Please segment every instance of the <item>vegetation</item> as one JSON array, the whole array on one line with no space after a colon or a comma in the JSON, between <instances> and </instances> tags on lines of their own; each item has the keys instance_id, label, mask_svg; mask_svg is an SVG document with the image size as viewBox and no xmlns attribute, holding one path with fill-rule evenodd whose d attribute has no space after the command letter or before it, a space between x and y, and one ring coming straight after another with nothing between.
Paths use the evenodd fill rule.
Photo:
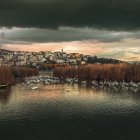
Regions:
<instances>
[{"instance_id":1,"label":"vegetation","mask_svg":"<svg viewBox=\"0 0 140 140\"><path fill-rule=\"evenodd\" d=\"M9 84L13 84L15 80L14 79L13 73L12 72L12 68L7 66L2 66L4 67L0 67L0 84L6 84L4 83Z\"/></svg>"},{"instance_id":2,"label":"vegetation","mask_svg":"<svg viewBox=\"0 0 140 140\"><path fill-rule=\"evenodd\" d=\"M25 79L24 78L26 77L35 76L39 75L39 71L35 68L21 67L17 67L13 68L13 74L15 78Z\"/></svg>"},{"instance_id":3,"label":"vegetation","mask_svg":"<svg viewBox=\"0 0 140 140\"><path fill-rule=\"evenodd\" d=\"M81 65L77 67L73 66L59 65L56 66L56 65L53 66L54 70L53 71L54 76L59 77L60 79L65 81L66 78L78 78L79 82L85 80L89 83L94 80L99 81L115 81L122 82L120 81L132 82L130 81L136 82L140 82L140 64L98 64L92 64L88 65ZM20 78L21 80L25 78L25 77L36 76L40 73L39 72L38 70L34 68L22 67L17 67L13 68L8 66L3 66L1 67L0 68L0 84L5 83L9 84L13 84L15 82L15 78Z\"/></svg>"},{"instance_id":4,"label":"vegetation","mask_svg":"<svg viewBox=\"0 0 140 140\"><path fill-rule=\"evenodd\" d=\"M3 66L1 67L0 68L0 84L6 83L7 84L13 84L15 82L15 78L17 78L24 79L25 77L34 76L38 75L39 73L37 69L24 67L17 67L13 68L8 66Z\"/></svg>"},{"instance_id":5,"label":"vegetation","mask_svg":"<svg viewBox=\"0 0 140 140\"><path fill-rule=\"evenodd\" d=\"M115 64L117 65L111 64L89 64L91 65L86 65L80 66L76 68L76 67L69 66L65 67L59 67L54 69L54 76L56 76L60 78L62 80L64 80L69 77L70 78L72 78L77 77L79 80L79 82L85 80L90 83L92 80L101 81L117 81L119 82L124 81L128 82L132 81L136 82L140 82L140 65L138 64Z\"/></svg>"},{"instance_id":6,"label":"vegetation","mask_svg":"<svg viewBox=\"0 0 140 140\"><path fill-rule=\"evenodd\" d=\"M98 58L97 56L93 56L93 58L91 55L89 58L88 56L87 63L90 64L94 64L98 63L103 64L115 64L124 63L124 62L119 60L113 59L109 58L111 59L105 58Z\"/></svg>"},{"instance_id":7,"label":"vegetation","mask_svg":"<svg viewBox=\"0 0 140 140\"><path fill-rule=\"evenodd\" d=\"M39 65L39 70L51 70L58 67L66 67L68 65L66 64L50 64L44 63Z\"/></svg>"}]
</instances>

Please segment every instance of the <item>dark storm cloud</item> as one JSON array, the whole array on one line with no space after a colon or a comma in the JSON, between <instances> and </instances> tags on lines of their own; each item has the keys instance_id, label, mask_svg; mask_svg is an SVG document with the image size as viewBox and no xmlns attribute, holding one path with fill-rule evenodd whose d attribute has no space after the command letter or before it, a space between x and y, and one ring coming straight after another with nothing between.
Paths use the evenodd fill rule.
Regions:
<instances>
[{"instance_id":1,"label":"dark storm cloud","mask_svg":"<svg viewBox=\"0 0 140 140\"><path fill-rule=\"evenodd\" d=\"M63 27L59 27L58 30L46 29L27 28L17 28L5 29L4 41L5 40L6 42L6 40L26 42L51 42L76 41L80 41L85 40L83 41L90 40L95 40L101 42L119 42L125 39L136 38L140 38L140 32L123 32L117 31L119 32L114 31L102 30L90 28L81 28ZM3 31L1 30L0 30L1 33Z\"/></svg>"},{"instance_id":2,"label":"dark storm cloud","mask_svg":"<svg viewBox=\"0 0 140 140\"><path fill-rule=\"evenodd\" d=\"M14 27L26 27L49 28L56 28L61 26L80 27L86 27L103 28L115 30L124 30L139 29L140 27L140 10L139 6L140 4L140 0L1 0L0 3L0 26Z\"/></svg>"}]
</instances>

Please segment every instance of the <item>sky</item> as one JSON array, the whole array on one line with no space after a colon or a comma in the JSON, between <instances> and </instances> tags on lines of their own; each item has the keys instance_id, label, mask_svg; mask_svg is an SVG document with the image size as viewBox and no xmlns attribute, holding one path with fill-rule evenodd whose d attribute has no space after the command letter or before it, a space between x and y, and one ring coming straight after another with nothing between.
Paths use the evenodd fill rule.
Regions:
<instances>
[{"instance_id":1,"label":"sky","mask_svg":"<svg viewBox=\"0 0 140 140\"><path fill-rule=\"evenodd\" d=\"M114 58L126 61L140 61L140 7L139 9L140 1L138 0L0 0L0 23L1 45L3 49L30 51L59 51L62 49L68 53L71 52L76 52L93 55L96 55L100 57Z\"/></svg>"}]
</instances>

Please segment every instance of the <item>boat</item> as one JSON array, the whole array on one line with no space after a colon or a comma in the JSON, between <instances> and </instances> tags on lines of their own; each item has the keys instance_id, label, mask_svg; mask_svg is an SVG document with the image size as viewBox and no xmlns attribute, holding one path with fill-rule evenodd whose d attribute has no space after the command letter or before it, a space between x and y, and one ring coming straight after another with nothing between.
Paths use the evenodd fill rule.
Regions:
<instances>
[{"instance_id":1,"label":"boat","mask_svg":"<svg viewBox=\"0 0 140 140\"><path fill-rule=\"evenodd\" d=\"M28 85L29 88L33 90L38 89L39 88L39 84L37 84L37 85L32 83Z\"/></svg>"},{"instance_id":2,"label":"boat","mask_svg":"<svg viewBox=\"0 0 140 140\"><path fill-rule=\"evenodd\" d=\"M4 83L2 84L0 84L0 89L6 88L8 85L9 84Z\"/></svg>"},{"instance_id":3,"label":"boat","mask_svg":"<svg viewBox=\"0 0 140 140\"><path fill-rule=\"evenodd\" d=\"M38 86L34 86L36 87L31 87L32 90L38 89Z\"/></svg>"}]
</instances>

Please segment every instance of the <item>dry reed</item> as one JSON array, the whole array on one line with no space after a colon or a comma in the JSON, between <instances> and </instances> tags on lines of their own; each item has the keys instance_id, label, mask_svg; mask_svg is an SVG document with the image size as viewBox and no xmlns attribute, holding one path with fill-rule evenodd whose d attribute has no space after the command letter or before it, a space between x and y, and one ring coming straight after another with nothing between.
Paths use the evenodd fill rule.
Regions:
<instances>
[{"instance_id":1,"label":"dry reed","mask_svg":"<svg viewBox=\"0 0 140 140\"><path fill-rule=\"evenodd\" d=\"M4 84L5 83L10 85L14 83L15 81L16 76L18 75L18 78L23 79L26 77L35 76L36 76L40 73L39 72L37 69L33 68L21 67L17 67L13 68L8 66L3 66L1 67L0 68L0 84Z\"/></svg>"},{"instance_id":2,"label":"dry reed","mask_svg":"<svg viewBox=\"0 0 140 140\"><path fill-rule=\"evenodd\" d=\"M16 67L12 69L14 70L13 71L16 73L18 73L18 77L21 79L24 79L26 77L36 76L39 75L39 71L38 70L34 68L22 67Z\"/></svg>"},{"instance_id":3,"label":"dry reed","mask_svg":"<svg viewBox=\"0 0 140 140\"><path fill-rule=\"evenodd\" d=\"M87 80L85 81L90 82L93 80L100 81L117 81L119 82L124 81L128 82L132 81L136 82L140 82L140 64L105 64L93 64L91 65L85 65L77 67L69 66L65 67L61 67L55 68L53 72L55 77L56 76L58 77L62 80L65 80L68 76L69 78L78 77L79 81Z\"/></svg>"},{"instance_id":4,"label":"dry reed","mask_svg":"<svg viewBox=\"0 0 140 140\"><path fill-rule=\"evenodd\" d=\"M3 66L1 67L0 68L0 84L5 84L3 83L9 84L13 84L15 80L14 79L13 73L12 72L12 68L8 66Z\"/></svg>"}]
</instances>

